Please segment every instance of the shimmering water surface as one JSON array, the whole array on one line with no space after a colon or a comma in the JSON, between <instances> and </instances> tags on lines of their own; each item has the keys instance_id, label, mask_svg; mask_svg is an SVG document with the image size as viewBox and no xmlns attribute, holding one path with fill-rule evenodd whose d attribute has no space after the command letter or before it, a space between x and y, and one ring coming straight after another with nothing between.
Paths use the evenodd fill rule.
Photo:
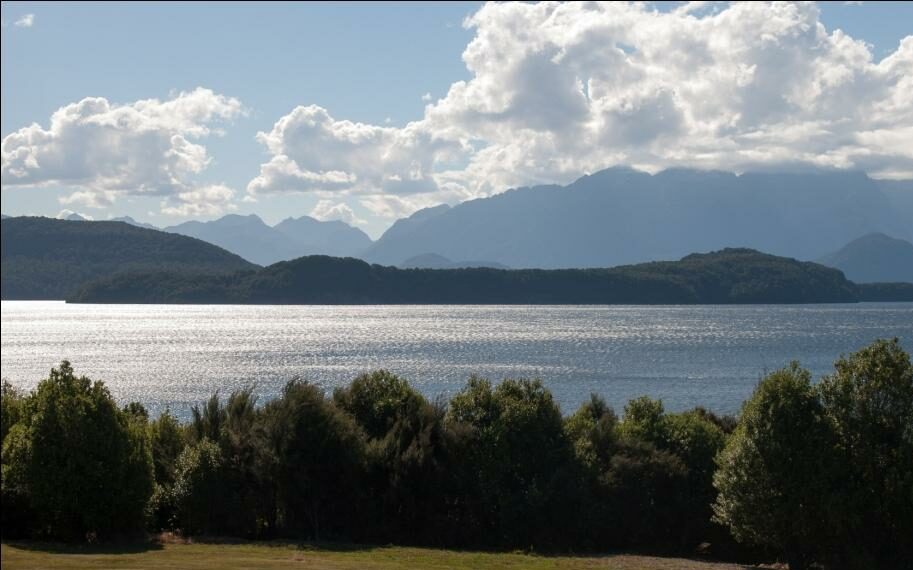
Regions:
<instances>
[{"instance_id":1,"label":"shimmering water surface","mask_svg":"<svg viewBox=\"0 0 913 570\"><path fill-rule=\"evenodd\" d=\"M70 305L60 302L2 302L2 377L19 386L31 388L61 359L71 360L77 372L105 381L119 401L141 400L155 413L167 406L180 415L217 389L224 393L255 382L261 398L274 397L287 379L300 375L329 388L346 383L360 372L383 367L402 375L428 396L454 394L473 373L497 380L506 377L541 377L567 413L594 392L603 395L618 411L628 399L645 394L663 399L668 410L682 410L699 404L721 412L735 412L763 374L797 359L818 376L831 370L834 359L879 337L899 337L907 350L913 349L913 303L783 306L245 306Z\"/></svg>"}]
</instances>

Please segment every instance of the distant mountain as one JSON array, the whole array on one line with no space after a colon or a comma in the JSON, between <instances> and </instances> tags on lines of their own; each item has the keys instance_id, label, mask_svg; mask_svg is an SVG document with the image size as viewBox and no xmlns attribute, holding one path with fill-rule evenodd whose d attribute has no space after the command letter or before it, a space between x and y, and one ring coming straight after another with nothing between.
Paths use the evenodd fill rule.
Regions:
<instances>
[{"instance_id":1,"label":"distant mountain","mask_svg":"<svg viewBox=\"0 0 913 570\"><path fill-rule=\"evenodd\" d=\"M568 268L577 267L605 267L652 260L677 259L692 251L708 251L736 245L801 259L816 259L830 252L834 243L845 243L860 235L877 231L913 240L913 191L903 184L883 184L855 171L796 174L749 173L738 175L715 171L669 170L652 175L627 168L612 168L581 178L567 186L550 185L516 189L485 198L423 211L395 224L363 256L374 263L393 264L430 251L451 259L484 259L514 267Z\"/></svg>"},{"instance_id":2,"label":"distant mountain","mask_svg":"<svg viewBox=\"0 0 913 570\"><path fill-rule=\"evenodd\" d=\"M264 265L312 254L359 255L372 243L369 237L361 231L340 221L322 222L305 216L297 219L289 218L272 228L256 215L245 216L232 214L210 222L191 221L165 228L164 231L195 237L219 246L257 264Z\"/></svg>"},{"instance_id":3,"label":"distant mountain","mask_svg":"<svg viewBox=\"0 0 913 570\"><path fill-rule=\"evenodd\" d=\"M412 268L417 269L446 269L479 268L509 269L508 267L494 262L476 261L466 261L454 262L443 256L432 253L428 253L412 257L399 265L400 268L408 269Z\"/></svg>"},{"instance_id":4,"label":"distant mountain","mask_svg":"<svg viewBox=\"0 0 913 570\"><path fill-rule=\"evenodd\" d=\"M440 205L416 211L408 217L397 220L385 231L384 236L387 240L408 239L409 234L427 222L449 211L451 207L445 203ZM371 257L374 246L366 252L366 256Z\"/></svg>"},{"instance_id":5,"label":"distant mountain","mask_svg":"<svg viewBox=\"0 0 913 570\"><path fill-rule=\"evenodd\" d=\"M151 224L137 221L129 216L124 216L122 217L116 217L109 220L110 221L121 222L126 223L133 226L145 228L158 230L159 228Z\"/></svg>"},{"instance_id":6,"label":"distant mountain","mask_svg":"<svg viewBox=\"0 0 913 570\"><path fill-rule=\"evenodd\" d=\"M238 256L212 245L192 238L131 226L120 222L101 221L88 223L39 217L6 218L0 224L2 228L2 299L65 299L88 281L127 271L172 271L194 273L223 273L256 268Z\"/></svg>"},{"instance_id":7,"label":"distant mountain","mask_svg":"<svg viewBox=\"0 0 913 570\"><path fill-rule=\"evenodd\" d=\"M821 264L839 269L850 279L859 283L888 282L904 282L913 283L913 244L905 240L893 238L881 233L871 233L854 240L836 252L823 257L817 261ZM913 217L909 222L913 225Z\"/></svg>"},{"instance_id":8,"label":"distant mountain","mask_svg":"<svg viewBox=\"0 0 913 570\"><path fill-rule=\"evenodd\" d=\"M540 270L452 269L443 270L407 269L372 265L356 259L314 256L278 263L251 273L204 277L165 272L113 276L90 284L71 299L76 302L169 303L334 304L414 303L533 304L637 304L853 302L859 299L856 285L846 280L840 271L809 262L802 262L745 249L728 249L712 253L690 255L677 262L657 262L606 269Z\"/></svg>"},{"instance_id":9,"label":"distant mountain","mask_svg":"<svg viewBox=\"0 0 913 570\"><path fill-rule=\"evenodd\" d=\"M12 217L4 214L0 214L0 219L2 219L4 220L9 218Z\"/></svg>"},{"instance_id":10,"label":"distant mountain","mask_svg":"<svg viewBox=\"0 0 913 570\"><path fill-rule=\"evenodd\" d=\"M89 218L85 217L79 213L73 212L61 219L69 221L91 221Z\"/></svg>"},{"instance_id":11,"label":"distant mountain","mask_svg":"<svg viewBox=\"0 0 913 570\"><path fill-rule=\"evenodd\" d=\"M372 240L361 230L353 227L341 221L322 221L306 216L296 218L288 218L276 225L274 229L285 236L299 247L297 256L319 254L344 257L361 255L372 244Z\"/></svg>"}]
</instances>

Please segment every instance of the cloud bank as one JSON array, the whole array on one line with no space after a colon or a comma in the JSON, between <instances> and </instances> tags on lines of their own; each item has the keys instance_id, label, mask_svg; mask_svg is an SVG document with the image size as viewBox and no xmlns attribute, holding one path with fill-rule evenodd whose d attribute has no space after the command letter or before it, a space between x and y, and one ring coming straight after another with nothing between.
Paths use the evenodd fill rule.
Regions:
<instances>
[{"instance_id":1,"label":"cloud bank","mask_svg":"<svg viewBox=\"0 0 913 570\"><path fill-rule=\"evenodd\" d=\"M861 169L876 177L913 177L913 36L906 37L892 54L876 63L868 45L838 30L826 31L813 4L781 3L740 3L717 8L697 1L663 13L641 3L489 3L464 22L476 34L462 55L472 79L453 83L445 97L426 105L423 118L400 128L349 122L315 105L298 107L257 138L272 156L247 188L253 194L276 192L313 192L326 199L353 196L377 215L403 214L429 203L483 196L524 184L569 181L584 173L623 164L651 171L675 166L736 171L768 169L826 168Z\"/></svg>"},{"instance_id":2,"label":"cloud bank","mask_svg":"<svg viewBox=\"0 0 913 570\"><path fill-rule=\"evenodd\" d=\"M182 92L168 100L148 99L120 106L100 97L87 98L59 109L51 116L48 128L34 124L7 135L2 143L2 187L37 187L55 185L78 188L62 203L104 208L123 195L162 195L164 212L179 215L219 211L231 189L223 187L197 187L195 176L205 170L210 162L206 147L197 142L213 133L213 126L242 114L240 101L199 88L189 92Z\"/></svg>"},{"instance_id":3,"label":"cloud bank","mask_svg":"<svg viewBox=\"0 0 913 570\"><path fill-rule=\"evenodd\" d=\"M359 221L351 206L361 206L377 218L399 217L425 206L485 196L513 187L538 183L566 183L585 173L620 164L651 171L672 167L731 170L861 169L876 177L913 178L913 35L904 38L893 53L876 62L869 46L839 30L825 30L814 3L690 3L662 12L645 3L488 3L463 22L475 34L462 56L471 78L453 83L442 98L420 95L425 105L421 119L400 126L354 122L305 101L255 137L267 155L239 200L249 202L282 193L311 193L318 201L312 213L319 218ZM227 185L197 182L212 160L202 141L244 111L238 100L201 88L171 97L117 105L102 98L87 98L55 111L47 128L34 124L7 135L2 141L2 183L4 187L70 186L75 190L61 202L72 207L104 207L127 195L161 196L162 212L169 215L213 215L233 208L237 193Z\"/></svg>"}]
</instances>

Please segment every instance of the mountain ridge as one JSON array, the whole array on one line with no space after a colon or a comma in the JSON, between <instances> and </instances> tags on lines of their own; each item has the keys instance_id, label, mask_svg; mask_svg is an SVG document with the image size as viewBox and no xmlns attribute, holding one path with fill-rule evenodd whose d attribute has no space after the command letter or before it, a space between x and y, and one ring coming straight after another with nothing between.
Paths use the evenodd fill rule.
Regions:
<instances>
[{"instance_id":1,"label":"mountain ridge","mask_svg":"<svg viewBox=\"0 0 913 570\"><path fill-rule=\"evenodd\" d=\"M64 299L88 281L127 271L171 270L197 274L233 272L254 269L254 265L231 253L206 242L192 238L134 226L123 222L105 221L82 222L38 217L15 217L2 219L2 255L2 275L0 293L3 299Z\"/></svg>"},{"instance_id":2,"label":"mountain ridge","mask_svg":"<svg viewBox=\"0 0 913 570\"><path fill-rule=\"evenodd\" d=\"M243 215L229 214L215 220L201 221L194 220L163 228L163 231L185 235L204 240L237 254L249 261L262 265L266 265L314 253L342 255L357 255L371 244L370 238L360 230L340 221L322 221L306 216L285 219L275 226L269 226L256 214Z\"/></svg>"},{"instance_id":3,"label":"mountain ridge","mask_svg":"<svg viewBox=\"0 0 913 570\"><path fill-rule=\"evenodd\" d=\"M565 186L549 185L516 188L485 198L466 201L422 219L428 209L413 214L406 224L394 224L363 256L373 263L396 264L430 250L449 259L485 259L512 267L545 268L604 267L662 259L677 259L691 251L708 251L736 245L802 259L816 259L833 250L836 245L875 230L913 238L913 200L908 200L904 184L884 185L860 172L770 173L749 172L740 175L719 171L672 169L650 174L622 166L588 174Z\"/></svg>"},{"instance_id":4,"label":"mountain ridge","mask_svg":"<svg viewBox=\"0 0 913 570\"><path fill-rule=\"evenodd\" d=\"M729 248L715 252L689 255L675 262L656 262L605 269L515 270L486 269L402 269L372 264L356 259L312 256L281 262L250 273L197 277L173 273L144 273L115 276L90 283L68 300L73 302L122 303L360 304L646 304L858 302L860 292L839 270L742 248Z\"/></svg>"}]
</instances>

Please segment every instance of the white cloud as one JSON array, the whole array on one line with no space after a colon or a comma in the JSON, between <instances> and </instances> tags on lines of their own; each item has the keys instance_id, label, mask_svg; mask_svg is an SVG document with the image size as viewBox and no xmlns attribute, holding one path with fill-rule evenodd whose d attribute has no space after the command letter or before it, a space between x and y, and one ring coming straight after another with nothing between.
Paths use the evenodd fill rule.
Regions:
<instances>
[{"instance_id":1,"label":"white cloud","mask_svg":"<svg viewBox=\"0 0 913 570\"><path fill-rule=\"evenodd\" d=\"M426 93L422 95L421 100L424 102L429 102L432 100L432 96L430 92L426 92Z\"/></svg>"},{"instance_id":2,"label":"white cloud","mask_svg":"<svg viewBox=\"0 0 913 570\"><path fill-rule=\"evenodd\" d=\"M74 211L70 209L63 209L57 214L56 218L63 220L68 219L72 216L75 216L91 221L95 219L92 216Z\"/></svg>"},{"instance_id":3,"label":"white cloud","mask_svg":"<svg viewBox=\"0 0 913 570\"><path fill-rule=\"evenodd\" d=\"M34 14L29 13L24 15L19 19L15 21L14 26L19 27L29 28L33 26L35 18Z\"/></svg>"},{"instance_id":4,"label":"white cloud","mask_svg":"<svg viewBox=\"0 0 913 570\"><path fill-rule=\"evenodd\" d=\"M487 3L463 24L476 33L462 55L471 78L452 84L446 96L426 106L423 118L400 128L362 124L334 118L323 107L299 107L278 121L271 132L257 135L272 155L248 191L315 191L324 199L354 194L373 215L388 217L410 212L423 204L482 196L525 184L569 181L581 175L621 163L652 171L676 166L740 171L784 167L848 168L865 170L873 176L913 177L913 36L907 36L890 56L876 62L869 46L839 30L826 30L813 3L688 3L670 12L655 11L648 3L546 3ZM272 161L278 161L277 175L270 174Z\"/></svg>"},{"instance_id":5,"label":"white cloud","mask_svg":"<svg viewBox=\"0 0 913 570\"><path fill-rule=\"evenodd\" d=\"M248 192L255 194L275 192L335 192L368 194L377 193L404 194L438 191L438 186L432 174L433 164L460 149L459 142L439 140L420 123L411 123L401 128L380 126L335 119L321 106L298 107L275 123L271 131L258 133L257 138L273 155L269 162L261 165L260 175L249 183Z\"/></svg>"},{"instance_id":6,"label":"white cloud","mask_svg":"<svg viewBox=\"0 0 913 570\"><path fill-rule=\"evenodd\" d=\"M63 185L78 188L63 203L99 207L109 205L122 195L160 195L178 209L189 201L181 197L193 195L195 185L195 176L207 168L210 161L206 147L196 141L212 134L214 125L231 119L244 112L238 99L217 94L207 89L199 88L193 91L178 93L168 100L148 99L118 106L101 97L87 98L60 108L51 116L48 128L34 124L9 134L2 141L2 187L37 187Z\"/></svg>"},{"instance_id":7,"label":"white cloud","mask_svg":"<svg viewBox=\"0 0 913 570\"><path fill-rule=\"evenodd\" d=\"M321 221L339 220L351 225L359 225L367 222L357 216L350 206L344 203L335 203L331 200L320 200L310 212L310 216Z\"/></svg>"},{"instance_id":8,"label":"white cloud","mask_svg":"<svg viewBox=\"0 0 913 570\"><path fill-rule=\"evenodd\" d=\"M232 202L235 194L234 190L223 184L216 184L212 185L201 186L186 190L178 193L169 200L163 200L161 206L162 214L183 217L215 216L237 208Z\"/></svg>"},{"instance_id":9,"label":"white cloud","mask_svg":"<svg viewBox=\"0 0 913 570\"><path fill-rule=\"evenodd\" d=\"M101 209L113 205L118 194L114 191L100 190L93 191L85 190L74 192L67 196L61 197L57 200L62 204L67 205L77 205L90 208Z\"/></svg>"}]
</instances>

